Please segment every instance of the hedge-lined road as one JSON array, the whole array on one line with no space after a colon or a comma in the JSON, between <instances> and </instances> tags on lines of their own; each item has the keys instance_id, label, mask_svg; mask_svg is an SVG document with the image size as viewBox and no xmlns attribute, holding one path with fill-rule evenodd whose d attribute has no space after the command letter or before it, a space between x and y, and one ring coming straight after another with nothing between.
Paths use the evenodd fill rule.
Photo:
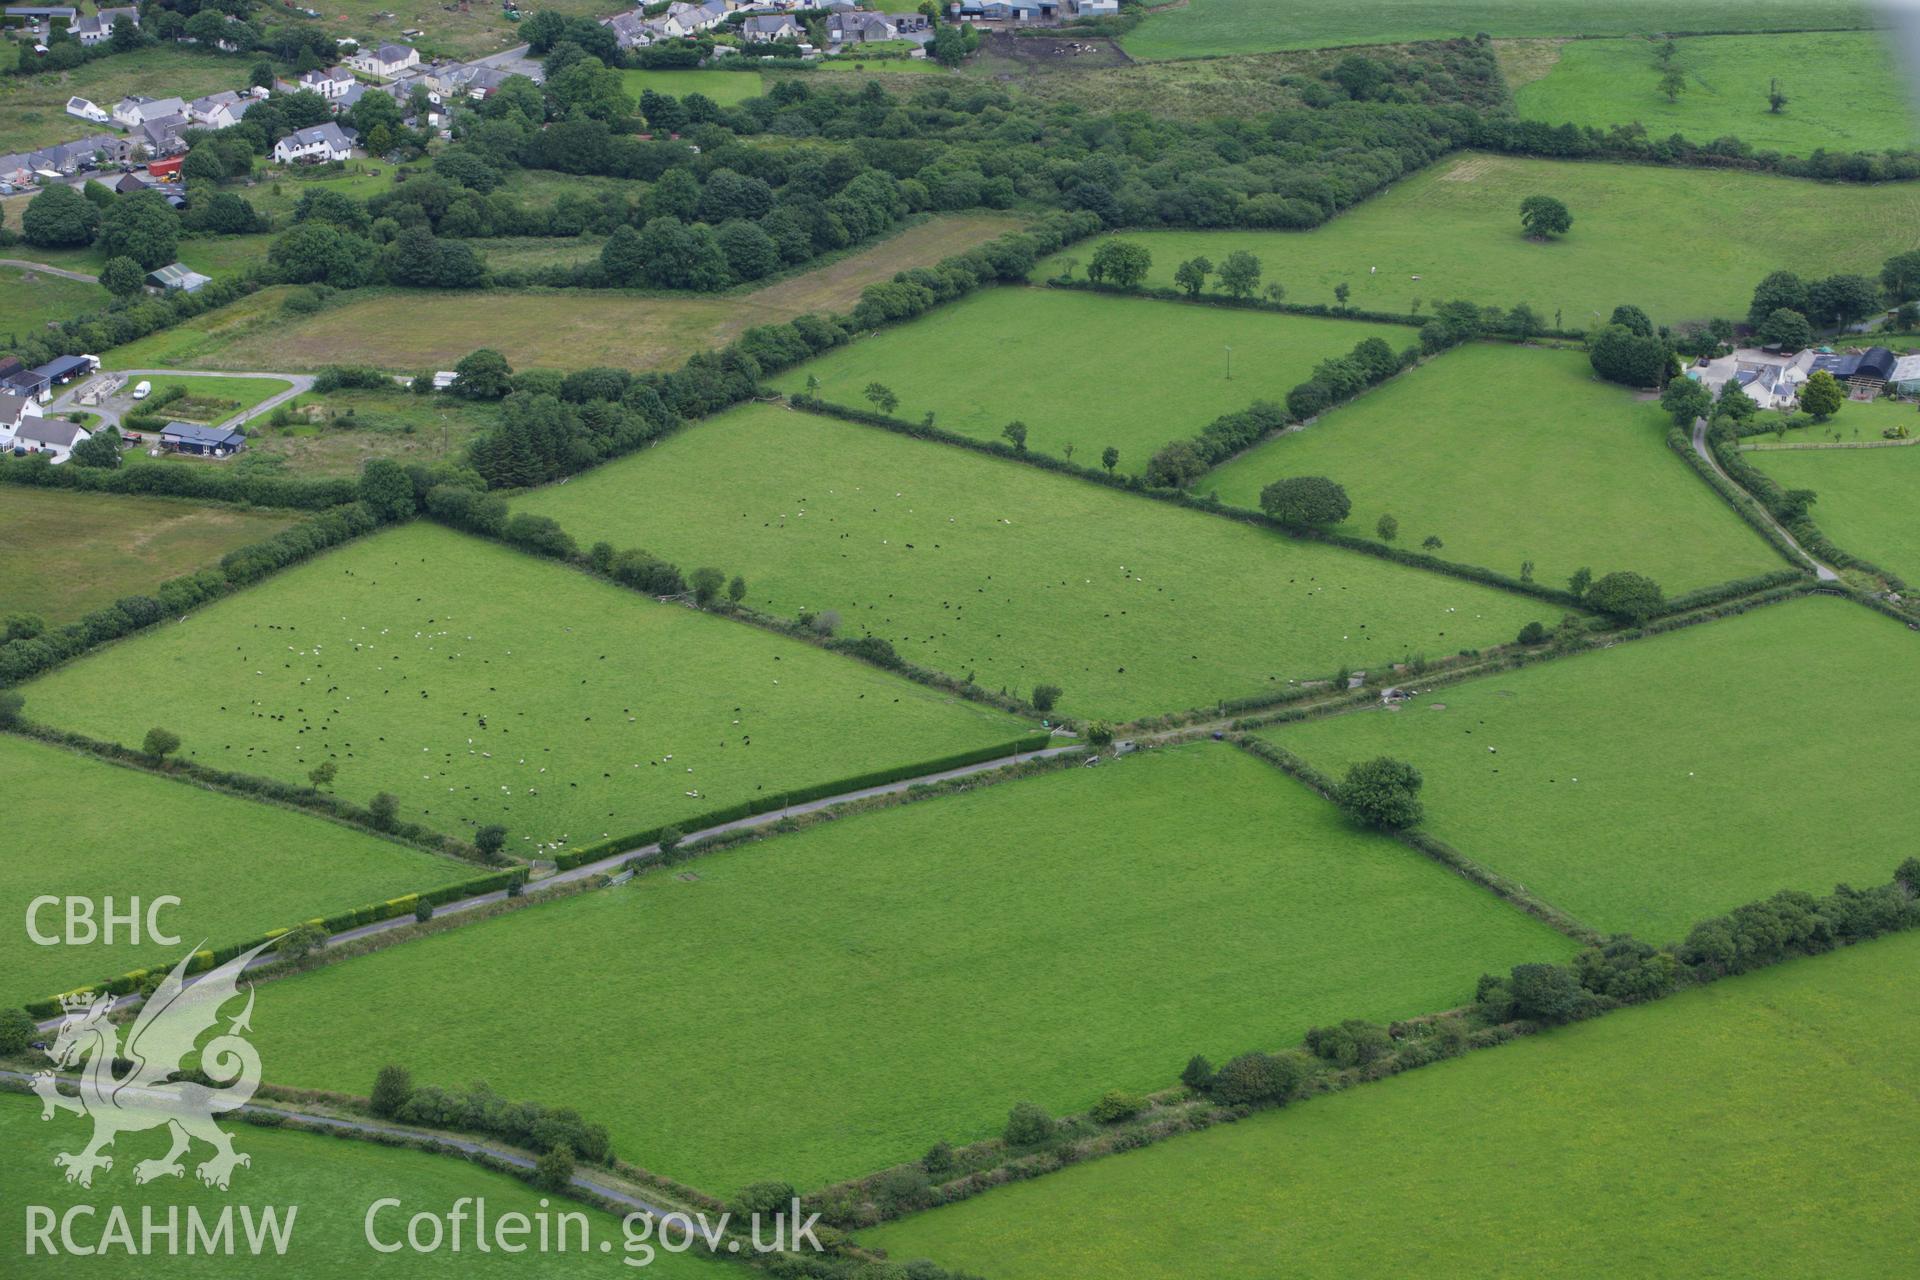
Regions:
<instances>
[{"instance_id":1,"label":"hedge-lined road","mask_svg":"<svg viewBox=\"0 0 1920 1280\"><path fill-rule=\"evenodd\" d=\"M0 258L0 267L8 267L45 274L82 283L98 284L98 276L31 261L6 258Z\"/></svg>"},{"instance_id":2,"label":"hedge-lined road","mask_svg":"<svg viewBox=\"0 0 1920 1280\"><path fill-rule=\"evenodd\" d=\"M518 1150L442 1133L375 1121L325 1115L257 1103L249 1103L237 1109L240 1114L275 1115L307 1125L349 1133L388 1136L426 1143L466 1155L483 1155L520 1169L531 1170L537 1165L535 1159ZM630 1209L659 1218L671 1212L593 1177L590 1172L575 1172L572 1185ZM31 1085L34 1078L30 1073L0 1068L0 1078ZM136 1099L146 1094L146 1090L128 1090L127 1095Z\"/></svg>"},{"instance_id":3,"label":"hedge-lined road","mask_svg":"<svg viewBox=\"0 0 1920 1280\"><path fill-rule=\"evenodd\" d=\"M272 396L216 425L223 428L238 429L252 419L270 411L279 405L313 389L315 375L271 372L223 372L177 369L108 370L113 376L124 376L123 389L142 379L169 377L216 378L250 380L267 379L291 383L290 389ZM127 395L118 394L94 406L80 405L76 399L88 382L75 384L47 408L47 414L58 415L70 412L92 413L100 418L100 426L119 426L124 413L130 412L136 403Z\"/></svg>"},{"instance_id":4,"label":"hedge-lined road","mask_svg":"<svg viewBox=\"0 0 1920 1280\"><path fill-rule=\"evenodd\" d=\"M1076 739L1067 745L1043 748L834 795L688 832L683 843L768 825L780 820L855 801L903 792L912 787L947 781L1084 749L1084 744ZM631 860L656 858L661 850L656 842L594 860L524 885L523 894L531 895L597 875L615 873ZM331 934L328 946L369 938L416 923L403 915ZM507 899L506 890L497 890L435 906L435 918L467 911ZM265 951L251 960L244 973L276 963L278 955ZM114 1001L113 1011L131 1008L139 998L131 993ZM62 1019L57 1017L38 1023L41 1030L56 1030Z\"/></svg>"},{"instance_id":5,"label":"hedge-lined road","mask_svg":"<svg viewBox=\"0 0 1920 1280\"><path fill-rule=\"evenodd\" d=\"M1816 559L1801 546L1788 530L1784 527L1756 500L1756 508L1794 551L1815 571L1817 579L1821 581L1841 581L1839 573ZM1748 492L1726 473L1707 442L1708 424L1706 418L1697 418L1692 432L1692 442L1695 452L1719 475L1742 494Z\"/></svg>"}]
</instances>

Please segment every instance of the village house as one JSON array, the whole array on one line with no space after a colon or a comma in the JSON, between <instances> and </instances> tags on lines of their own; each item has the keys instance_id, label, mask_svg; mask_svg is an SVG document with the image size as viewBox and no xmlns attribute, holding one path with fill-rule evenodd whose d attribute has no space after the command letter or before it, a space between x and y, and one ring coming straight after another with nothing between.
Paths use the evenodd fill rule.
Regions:
<instances>
[{"instance_id":1,"label":"village house","mask_svg":"<svg viewBox=\"0 0 1920 1280\"><path fill-rule=\"evenodd\" d=\"M174 421L169 421L162 430L159 441L161 447L170 451L203 456L226 457L245 448L246 440L244 434L234 429Z\"/></svg>"},{"instance_id":2,"label":"village house","mask_svg":"<svg viewBox=\"0 0 1920 1280\"><path fill-rule=\"evenodd\" d=\"M729 10L725 0L705 0L701 3L688 3L677 0L668 9L660 25L671 36L685 36L712 29L724 21Z\"/></svg>"},{"instance_id":3,"label":"village house","mask_svg":"<svg viewBox=\"0 0 1920 1280\"><path fill-rule=\"evenodd\" d=\"M178 97L157 99L138 95L133 95L122 99L112 110L112 120L122 127L131 130L148 121L178 115L185 115L186 101Z\"/></svg>"},{"instance_id":4,"label":"village house","mask_svg":"<svg viewBox=\"0 0 1920 1280\"><path fill-rule=\"evenodd\" d=\"M628 49L648 47L657 41L671 37L664 23L648 18L643 9L636 9L601 20L601 24L612 31L619 47Z\"/></svg>"},{"instance_id":5,"label":"village house","mask_svg":"<svg viewBox=\"0 0 1920 1280\"><path fill-rule=\"evenodd\" d=\"M273 155L278 163L316 163L348 159L357 140L357 134L331 121L321 125L299 130L280 139L274 146Z\"/></svg>"},{"instance_id":6,"label":"village house","mask_svg":"<svg viewBox=\"0 0 1920 1280\"><path fill-rule=\"evenodd\" d=\"M182 153L188 149L183 134L193 123L184 112L147 120L132 130L129 136L136 146L144 148L148 155L162 157Z\"/></svg>"},{"instance_id":7,"label":"village house","mask_svg":"<svg viewBox=\"0 0 1920 1280\"><path fill-rule=\"evenodd\" d=\"M883 14L864 11L836 12L828 17L827 38L831 45L853 44L897 40L908 40L923 44L932 39L932 23L923 13L899 13Z\"/></svg>"},{"instance_id":8,"label":"village house","mask_svg":"<svg viewBox=\"0 0 1920 1280\"><path fill-rule=\"evenodd\" d=\"M303 91L312 92L326 99L331 103L336 102L358 84L351 71L344 66L337 65L329 68L312 70L302 73L293 81L277 80L275 86L278 91L288 93Z\"/></svg>"},{"instance_id":9,"label":"village house","mask_svg":"<svg viewBox=\"0 0 1920 1280\"><path fill-rule=\"evenodd\" d=\"M10 446L14 435L26 417L29 406L34 403L31 398L18 392L0 391L0 447Z\"/></svg>"},{"instance_id":10,"label":"village house","mask_svg":"<svg viewBox=\"0 0 1920 1280\"><path fill-rule=\"evenodd\" d=\"M419 65L420 58L418 50L408 45L383 44L372 50L364 49L346 59L346 65L356 70L385 79L392 79Z\"/></svg>"},{"instance_id":11,"label":"village house","mask_svg":"<svg viewBox=\"0 0 1920 1280\"><path fill-rule=\"evenodd\" d=\"M138 8L130 7L101 8L95 15L77 17L68 24L68 33L82 45L91 46L110 40L116 22L123 18L137 28L140 24Z\"/></svg>"},{"instance_id":12,"label":"village house","mask_svg":"<svg viewBox=\"0 0 1920 1280\"><path fill-rule=\"evenodd\" d=\"M228 90L208 95L188 103L188 115L193 125L219 130L238 123L250 109L267 96L265 89L256 88L246 92Z\"/></svg>"},{"instance_id":13,"label":"village house","mask_svg":"<svg viewBox=\"0 0 1920 1280\"><path fill-rule=\"evenodd\" d=\"M793 19L783 14L749 16L745 21L741 29L743 37L750 43L769 43L779 41L800 42L804 37L804 31Z\"/></svg>"},{"instance_id":14,"label":"village house","mask_svg":"<svg viewBox=\"0 0 1920 1280\"><path fill-rule=\"evenodd\" d=\"M134 139L108 134L103 134L30 152L26 157L31 179L51 175L55 177L69 177L110 164L123 163L131 157L135 143ZM6 163L0 163L0 172L6 169Z\"/></svg>"},{"instance_id":15,"label":"village house","mask_svg":"<svg viewBox=\"0 0 1920 1280\"><path fill-rule=\"evenodd\" d=\"M13 450L51 455L51 462L57 465L68 461L74 447L90 438L91 433L78 424L59 419L30 416L25 418L13 434L12 443Z\"/></svg>"},{"instance_id":16,"label":"village house","mask_svg":"<svg viewBox=\"0 0 1920 1280\"><path fill-rule=\"evenodd\" d=\"M109 112L85 97L69 97L65 108L66 114L93 124L108 124L112 118Z\"/></svg>"}]
</instances>

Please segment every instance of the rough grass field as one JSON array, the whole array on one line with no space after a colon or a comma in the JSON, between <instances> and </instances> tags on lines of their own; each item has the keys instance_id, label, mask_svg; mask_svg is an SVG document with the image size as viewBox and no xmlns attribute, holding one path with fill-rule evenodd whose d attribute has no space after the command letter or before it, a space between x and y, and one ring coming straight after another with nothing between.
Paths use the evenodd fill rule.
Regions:
<instances>
[{"instance_id":1,"label":"rough grass field","mask_svg":"<svg viewBox=\"0 0 1920 1280\"><path fill-rule=\"evenodd\" d=\"M297 780L325 758L339 766L334 791L361 800L385 789L400 797L404 816L448 832L496 822L510 827L510 850L532 853L532 841L591 840L706 812L771 792L1011 740L1027 727L1012 717L893 678L863 664L752 628L650 600L503 547L421 523L361 540L198 612L184 623L145 634L62 669L27 689L32 714L48 723L135 745L157 723L183 736L183 756L217 767Z\"/></svg>"},{"instance_id":2,"label":"rough grass field","mask_svg":"<svg viewBox=\"0 0 1920 1280\"><path fill-rule=\"evenodd\" d=\"M583 290L488 293L485 307L445 292L369 290L308 317L286 317L276 303L250 299L235 305L251 309L195 331L192 323L132 345L144 361L168 354L199 368L309 370L333 363L368 363L408 372L424 367L447 368L479 346L502 349L516 368L543 367L567 369L610 364L633 368L674 367L695 352L723 345L751 325L784 321L806 312L841 312L851 309L863 289L913 265L927 265L1017 228L1018 222L1003 215L939 216L804 273L746 292L723 295L665 295ZM116 368L137 367L121 347L107 357Z\"/></svg>"},{"instance_id":3,"label":"rough grass field","mask_svg":"<svg viewBox=\"0 0 1920 1280\"><path fill-rule=\"evenodd\" d=\"M637 102L643 92L648 90L678 98L697 93L705 96L720 106L732 106L762 95L764 91L762 77L756 73L721 70L625 70L620 73L623 89Z\"/></svg>"},{"instance_id":4,"label":"rough grass field","mask_svg":"<svg viewBox=\"0 0 1920 1280\"><path fill-rule=\"evenodd\" d=\"M1170 287L1179 262L1202 253L1217 263L1237 248L1253 252L1296 302L1332 304L1337 283L1349 283L1354 307L1406 312L1416 298L1426 307L1456 297L1504 307L1527 301L1551 323L1557 313L1566 328L1586 328L1624 301L1638 303L1660 323L1743 314L1755 284L1769 272L1819 261L1832 270L1876 275L1884 258L1920 245L1920 195L1910 183L1873 186L1830 185L1768 175L1464 154L1454 155L1312 231L1155 231L1123 233L1152 252L1151 283ZM1517 214L1522 199L1550 193L1567 203L1575 221L1566 238L1544 243L1526 239ZM1040 264L1035 279L1057 272L1063 253ZM1088 242L1070 251L1084 263L1099 242Z\"/></svg>"},{"instance_id":5,"label":"rough grass field","mask_svg":"<svg viewBox=\"0 0 1920 1280\"><path fill-rule=\"evenodd\" d=\"M1755 450L1743 456L1786 488L1810 488L1819 495L1811 516L1836 545L1910 581L1920 581L1920 531L1913 519L1916 498L1920 498L1920 446L1882 448L1811 450ZM1860 406L1848 405L1841 411L1843 415Z\"/></svg>"},{"instance_id":6,"label":"rough grass field","mask_svg":"<svg viewBox=\"0 0 1920 1280\"><path fill-rule=\"evenodd\" d=\"M1145 1280L1203 1275L1231 1280L1270 1276L1277 1256L1289 1276L1349 1277L1362 1257L1366 1274L1595 1277L1635 1275L1894 1275L1905 1269L1920 1216L1904 1177L1920 1127L1915 1108L1920 936L1906 934L1760 972L1156 1146L992 1191L970 1201L858 1234L862 1244L1012 1280L1125 1275Z\"/></svg>"},{"instance_id":7,"label":"rough grass field","mask_svg":"<svg viewBox=\"0 0 1920 1280\"><path fill-rule=\"evenodd\" d=\"M1398 545L1416 547L1429 535L1442 538L1441 556L1519 576L1524 561L1532 561L1536 580L1560 586L1578 567L1645 572L1674 593L1777 569L1781 559L1664 445L1670 418L1629 392L1594 379L1586 354L1481 344L1454 350L1332 411L1307 428L1273 437L1205 476L1194 487L1238 506L1257 507L1261 487L1288 475L1328 475L1346 486L1354 509L1340 531L1373 539L1382 514L1399 521Z\"/></svg>"},{"instance_id":8,"label":"rough grass field","mask_svg":"<svg viewBox=\"0 0 1920 1280\"><path fill-rule=\"evenodd\" d=\"M1572 41L1559 45L1557 62L1545 76L1520 87L1514 96L1522 118L1601 127L1640 122L1654 138L1678 133L1701 143L1732 134L1758 149L1805 156L1820 147L1834 152L1908 147L1920 138L1888 35L1878 32L1828 32L1786 35L1716 36L1678 40L1672 64L1686 75L1687 86L1671 104L1659 85L1664 71L1656 62L1662 38ZM1774 80L1790 100L1781 114L1771 113L1767 93Z\"/></svg>"},{"instance_id":9,"label":"rough grass field","mask_svg":"<svg viewBox=\"0 0 1920 1280\"><path fill-rule=\"evenodd\" d=\"M131 95L194 97L243 85L254 59L201 53L176 45L147 48L92 61L70 71L0 78L0 138L9 151L41 147L118 129L114 125L99 126L66 114L64 107L70 96L86 97L109 111L121 98ZM4 47L9 61L18 54L16 44Z\"/></svg>"},{"instance_id":10,"label":"rough grass field","mask_svg":"<svg viewBox=\"0 0 1920 1280\"><path fill-rule=\"evenodd\" d=\"M1386 753L1422 770L1428 830L1601 931L1625 930L1655 944L1680 938L1695 921L1786 888L1824 893L1840 880L1860 885L1884 881L1910 847L1899 825L1862 818L1880 804L1884 785L1862 756L1897 761L1920 743L1906 671L1916 642L1898 623L1842 600L1814 597L1616 648L1436 690L1397 712L1365 712L1270 730L1267 735L1336 777L1351 763Z\"/></svg>"},{"instance_id":11,"label":"rough grass field","mask_svg":"<svg viewBox=\"0 0 1920 1280\"><path fill-rule=\"evenodd\" d=\"M70 319L86 311L102 309L112 298L99 286L18 268L0 268L0 333L24 336L50 323ZM16 247L3 251L12 256L33 253L32 247Z\"/></svg>"},{"instance_id":12,"label":"rough grass field","mask_svg":"<svg viewBox=\"0 0 1920 1280\"><path fill-rule=\"evenodd\" d=\"M421 1080L455 1083L480 1075L510 1095L569 1101L611 1129L623 1157L718 1193L774 1175L809 1187L917 1156L935 1141L988 1137L1023 1098L1057 1110L1085 1108L1107 1089L1166 1087L1194 1051L1222 1060L1251 1047L1291 1044L1312 1024L1344 1016L1401 1017L1457 1004L1483 969L1567 955L1572 942L1394 842L1352 830L1330 805L1265 764L1228 746L1197 744L887 810L694 861L683 874L655 873L623 889L531 910L274 986L272 1025L261 1019L261 1052L276 1083L352 1087L401 1053ZM700 974L701 997L599 1001L588 1038L617 1052L525 1055L517 1045L566 1042L581 1034L579 1009L564 1001L502 1005L485 994L507 970L530 989L643 991L672 974ZM471 1015L411 1022L403 1032L381 1013L406 991L426 991ZM634 1106L635 1079L656 1103Z\"/></svg>"},{"instance_id":13,"label":"rough grass field","mask_svg":"<svg viewBox=\"0 0 1920 1280\"><path fill-rule=\"evenodd\" d=\"M1649 32L1801 30L1811 28L1862 28L1876 21L1872 9L1851 0L1708 0L1678 8L1653 0L1530 0L1523 4L1507 0L1359 0L1351 4L1277 6L1267 0L1188 0L1187 4L1162 6L1122 40L1127 52L1138 59L1180 59L1280 49L1382 44L1488 34L1498 37L1620 35Z\"/></svg>"},{"instance_id":14,"label":"rough grass field","mask_svg":"<svg viewBox=\"0 0 1920 1280\"><path fill-rule=\"evenodd\" d=\"M94 1210L74 1217L74 1242L83 1247L99 1244L108 1223L107 1199L126 1213L136 1247L141 1241L143 1206L164 1231L170 1208L178 1208L178 1253L168 1254L164 1234L144 1256L112 1244L93 1257L69 1255L56 1228L52 1240L60 1255L51 1258L44 1243L16 1275L139 1280L202 1280L207 1277L255 1277L265 1272L307 1280L356 1272L383 1277L510 1275L573 1277L617 1275L624 1250L621 1219L569 1199L551 1199L521 1181L454 1157L228 1121L225 1126L252 1163L235 1171L229 1192L204 1186L191 1169L211 1151L200 1143L185 1157L186 1175L135 1185L134 1165L167 1153L164 1129L122 1134L112 1149L116 1167L98 1175L91 1191L66 1182L53 1160L57 1153L78 1151L87 1138L88 1122L70 1115L43 1124L38 1098L0 1094L0 1141L11 1154L9 1178L14 1192L63 1216L75 1205ZM453 1252L450 1231L437 1252L376 1253L366 1240L366 1218L375 1200L392 1197L403 1203L382 1209L373 1222L381 1243L405 1242L408 1220L416 1213L446 1214L465 1197L484 1198L489 1225L514 1212L537 1224L544 1213L558 1241L560 1214L578 1212L588 1219L588 1248L580 1248L578 1225L567 1226L568 1250L514 1254L476 1249L472 1217L464 1224L461 1251ZM267 1263L248 1256L241 1206L259 1217L268 1205L294 1222L284 1257L266 1247ZM675 1280L710 1280L735 1274L721 1263L695 1255L657 1251L641 1274ZM190 1205L210 1229L231 1209L235 1253L187 1252ZM0 1249L15 1258L27 1258L26 1215L17 1211L0 1217ZM533 1247L539 1237L531 1233L518 1243ZM268 1020L264 997L255 1021ZM610 1254L598 1250L603 1239L613 1246Z\"/></svg>"},{"instance_id":15,"label":"rough grass field","mask_svg":"<svg viewBox=\"0 0 1920 1280\"><path fill-rule=\"evenodd\" d=\"M766 404L722 414L645 452L519 499L515 507L555 518L579 540L643 546L684 563L709 560L746 575L749 605L784 616L830 609L842 615L841 634L883 636L906 660L1023 695L1040 682L1063 686L1062 709L1073 715L1131 718L1284 688L1290 680L1509 640L1541 608L1522 597L1115 491L1020 464Z\"/></svg>"},{"instance_id":16,"label":"rough grass field","mask_svg":"<svg viewBox=\"0 0 1920 1280\"><path fill-rule=\"evenodd\" d=\"M472 878L483 869L378 838L329 821L121 768L33 741L0 735L0 770L15 801L8 821L10 856L0 862L0 892L17 916L0 938L0 1004L16 1005L150 964L172 963L204 941L218 947L326 914ZM130 897L177 896L181 904L162 913L162 925L182 939L182 946L129 945L123 935L108 944L45 946L32 943L23 924L26 904L38 896L113 898L122 911ZM60 906L41 912L41 932L61 933Z\"/></svg>"},{"instance_id":17,"label":"rough grass field","mask_svg":"<svg viewBox=\"0 0 1920 1280\"><path fill-rule=\"evenodd\" d=\"M58 626L126 595L148 593L161 582L213 564L232 548L261 540L292 523L288 514L199 504L162 498L47 490L8 485L0 499L0 561L8 566L0 587L0 613L36 613Z\"/></svg>"},{"instance_id":18,"label":"rough grass field","mask_svg":"<svg viewBox=\"0 0 1920 1280\"><path fill-rule=\"evenodd\" d=\"M1004 288L987 291L834 351L777 377L773 385L792 395L817 378L822 399L867 410L864 388L878 380L901 399L894 416L918 421L931 411L938 426L980 439L997 440L1010 420L1026 423L1030 451L1064 457L1070 444L1081 465L1097 466L1105 446L1119 448L1121 474L1139 473L1159 446L1194 434L1220 414L1243 409L1256 400L1279 402L1324 358L1344 354L1365 338L1379 336L1398 349L1415 337L1412 329L1042 289ZM1097 335L1126 335L1127 357L1111 360L1099 354Z\"/></svg>"},{"instance_id":19,"label":"rough grass field","mask_svg":"<svg viewBox=\"0 0 1920 1280\"><path fill-rule=\"evenodd\" d=\"M178 260L192 269L216 278L233 275L250 267L264 263L272 237L268 233L230 236L183 236L178 243ZM82 248L51 249L20 243L4 251L6 256L70 270L97 275L107 260L104 250L95 245ZM9 225L17 230L25 199L15 198L7 212ZM111 297L95 286L67 282L92 291L103 307ZM242 192L251 199L253 192Z\"/></svg>"},{"instance_id":20,"label":"rough grass field","mask_svg":"<svg viewBox=\"0 0 1920 1280\"><path fill-rule=\"evenodd\" d=\"M248 456L255 462L266 457L307 475L358 476L367 460L376 457L392 458L405 464L455 462L470 439L498 422L495 405L443 396L419 397L403 390L354 390L304 395L289 403L290 422L276 426L266 417L257 417L248 424Z\"/></svg>"}]
</instances>

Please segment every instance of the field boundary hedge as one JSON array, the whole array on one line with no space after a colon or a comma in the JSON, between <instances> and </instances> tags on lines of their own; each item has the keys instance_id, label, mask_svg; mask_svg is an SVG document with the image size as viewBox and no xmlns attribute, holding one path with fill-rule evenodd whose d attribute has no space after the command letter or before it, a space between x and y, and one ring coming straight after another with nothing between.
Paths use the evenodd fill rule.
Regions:
<instances>
[{"instance_id":1,"label":"field boundary hedge","mask_svg":"<svg viewBox=\"0 0 1920 1280\"><path fill-rule=\"evenodd\" d=\"M231 504L244 507L322 511L354 502L358 498L357 484L349 479L251 475L192 465L133 465L108 469L69 465L54 466L43 453L20 458L0 454L0 482L24 486L132 496L161 496Z\"/></svg>"}]
</instances>

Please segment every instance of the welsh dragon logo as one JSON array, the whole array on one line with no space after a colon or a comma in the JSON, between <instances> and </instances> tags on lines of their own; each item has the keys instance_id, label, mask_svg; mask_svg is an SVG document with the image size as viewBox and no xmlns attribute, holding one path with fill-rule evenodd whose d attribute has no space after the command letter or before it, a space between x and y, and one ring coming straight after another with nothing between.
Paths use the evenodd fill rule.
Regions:
<instances>
[{"instance_id":1,"label":"welsh dragon logo","mask_svg":"<svg viewBox=\"0 0 1920 1280\"><path fill-rule=\"evenodd\" d=\"M113 1158L103 1153L120 1133L167 1127L172 1147L163 1157L138 1162L134 1181L142 1184L163 1176L184 1177L183 1157L196 1139L213 1146L213 1155L195 1169L201 1182L226 1190L235 1167L251 1163L214 1120L215 1115L237 1110L253 1096L262 1074L256 1049L240 1034L249 1029L254 993L249 983L245 1008L199 1051L199 1069L219 1087L175 1079L203 1033L219 1023L221 1007L237 996L241 975L265 943L189 982L185 973L192 954L180 961L139 1009L123 1047L108 1016L116 1000L111 994L82 993L61 999L65 1013L49 1055L58 1069L80 1070L78 1098L59 1093L55 1071L37 1072L32 1087L43 1103L42 1120L50 1120L58 1110L93 1118L93 1137L81 1152L56 1154L54 1164L66 1170L66 1180L90 1188L95 1169L112 1170ZM116 1066L130 1064L118 1075Z\"/></svg>"}]
</instances>

